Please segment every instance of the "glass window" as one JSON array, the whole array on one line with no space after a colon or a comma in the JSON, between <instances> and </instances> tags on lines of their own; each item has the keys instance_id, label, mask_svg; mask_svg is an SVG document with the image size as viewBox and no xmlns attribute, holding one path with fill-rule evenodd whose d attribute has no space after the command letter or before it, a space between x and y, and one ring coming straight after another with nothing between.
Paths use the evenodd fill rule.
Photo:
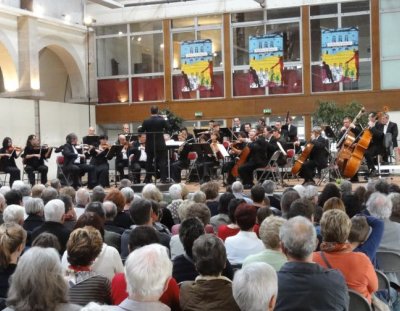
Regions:
<instances>
[{"instance_id":1,"label":"glass window","mask_svg":"<svg viewBox=\"0 0 400 311\"><path fill-rule=\"evenodd\" d=\"M320 61L321 59L321 29L324 28L332 29L338 27L338 22L337 18L330 18L328 19L321 19L311 20L311 60L314 61Z\"/></svg>"},{"instance_id":2,"label":"glass window","mask_svg":"<svg viewBox=\"0 0 400 311\"><path fill-rule=\"evenodd\" d=\"M220 25L222 22L222 16L220 15L211 15L209 16L204 16L198 17L198 26L211 25Z\"/></svg>"},{"instance_id":3,"label":"glass window","mask_svg":"<svg viewBox=\"0 0 400 311\"><path fill-rule=\"evenodd\" d=\"M337 14L338 12L338 8L337 4L330 4L326 5L318 5L310 6L310 16L324 15L333 14Z\"/></svg>"},{"instance_id":4,"label":"glass window","mask_svg":"<svg viewBox=\"0 0 400 311\"><path fill-rule=\"evenodd\" d=\"M162 21L153 21L151 22L146 22L136 23L130 24L130 31L133 32L146 32L151 31L162 30L163 28Z\"/></svg>"},{"instance_id":5,"label":"glass window","mask_svg":"<svg viewBox=\"0 0 400 311\"><path fill-rule=\"evenodd\" d=\"M153 77L136 77L132 78L132 94L134 102L155 101L160 101L164 100L164 76L155 76Z\"/></svg>"},{"instance_id":6,"label":"glass window","mask_svg":"<svg viewBox=\"0 0 400 311\"><path fill-rule=\"evenodd\" d=\"M163 33L157 34L140 35L132 36L130 37L131 51L131 68L133 74L160 72L164 72L163 63L163 53L164 49L163 40Z\"/></svg>"},{"instance_id":7,"label":"glass window","mask_svg":"<svg viewBox=\"0 0 400 311\"><path fill-rule=\"evenodd\" d=\"M264 18L264 12L263 10L259 10L257 11L242 13L235 13L231 14L231 19L232 23L236 23L252 21L256 21L263 20Z\"/></svg>"},{"instance_id":8,"label":"glass window","mask_svg":"<svg viewBox=\"0 0 400 311\"><path fill-rule=\"evenodd\" d=\"M249 36L255 36L264 34L264 25L259 26L247 27L236 27L232 29L233 45L232 44L233 54L233 65L249 65Z\"/></svg>"},{"instance_id":9,"label":"glass window","mask_svg":"<svg viewBox=\"0 0 400 311\"><path fill-rule=\"evenodd\" d=\"M360 58L371 58L370 27L370 15L360 15L358 16L351 16L342 18L342 27L354 27L352 26L358 27L359 31L359 52Z\"/></svg>"},{"instance_id":10,"label":"glass window","mask_svg":"<svg viewBox=\"0 0 400 311\"><path fill-rule=\"evenodd\" d=\"M98 39L96 47L97 49L97 63L98 77L108 76L123 75L128 74L128 64L127 41L127 37L114 37L110 38Z\"/></svg>"},{"instance_id":11,"label":"glass window","mask_svg":"<svg viewBox=\"0 0 400 311\"><path fill-rule=\"evenodd\" d=\"M300 16L300 7L293 7L291 8L275 9L271 10L267 10L267 20L276 19L291 18Z\"/></svg>"},{"instance_id":12,"label":"glass window","mask_svg":"<svg viewBox=\"0 0 400 311\"><path fill-rule=\"evenodd\" d=\"M344 81L343 84L343 90L369 90L372 88L371 81L371 62L367 61L368 62L360 62L359 69L359 79L356 81Z\"/></svg>"},{"instance_id":13,"label":"glass window","mask_svg":"<svg viewBox=\"0 0 400 311\"><path fill-rule=\"evenodd\" d=\"M127 32L127 25L125 24L121 25L117 25L101 26L95 28L95 31L97 36L105 35L120 34L118 35L126 34Z\"/></svg>"},{"instance_id":14,"label":"glass window","mask_svg":"<svg viewBox=\"0 0 400 311\"><path fill-rule=\"evenodd\" d=\"M380 0L380 9L382 10L399 9L400 9L400 1L396 0Z\"/></svg>"},{"instance_id":15,"label":"glass window","mask_svg":"<svg viewBox=\"0 0 400 311\"><path fill-rule=\"evenodd\" d=\"M395 29L399 29L400 25L400 12L393 12L381 14L381 22L380 20L381 25L380 29L381 49L381 55L382 59L400 56L400 37Z\"/></svg>"},{"instance_id":16,"label":"glass window","mask_svg":"<svg viewBox=\"0 0 400 311\"><path fill-rule=\"evenodd\" d=\"M213 61L214 67L220 67L223 65L222 60L222 55L221 34L221 30L217 29L213 30L202 30L198 32L198 36L196 37L200 40L205 39L209 39L213 42L212 43Z\"/></svg>"},{"instance_id":17,"label":"glass window","mask_svg":"<svg viewBox=\"0 0 400 311\"><path fill-rule=\"evenodd\" d=\"M112 79L98 80L98 103L119 103L117 102L123 103L129 101L129 78L124 78L122 79Z\"/></svg>"},{"instance_id":18,"label":"glass window","mask_svg":"<svg viewBox=\"0 0 400 311\"><path fill-rule=\"evenodd\" d=\"M172 28L182 28L193 27L194 25L194 18L192 17L188 18L184 18L176 19L172 20L172 24L171 22Z\"/></svg>"},{"instance_id":19,"label":"glass window","mask_svg":"<svg viewBox=\"0 0 400 311\"><path fill-rule=\"evenodd\" d=\"M266 33L283 33L283 39L284 61L300 61L301 57L300 33L299 28L299 23L289 23L285 24L276 24L266 25Z\"/></svg>"},{"instance_id":20,"label":"glass window","mask_svg":"<svg viewBox=\"0 0 400 311\"><path fill-rule=\"evenodd\" d=\"M386 61L381 61L381 85L382 89L399 89L400 87L400 80L397 78L400 71L400 59L396 60Z\"/></svg>"},{"instance_id":21,"label":"glass window","mask_svg":"<svg viewBox=\"0 0 400 311\"><path fill-rule=\"evenodd\" d=\"M342 2L341 7L341 12L343 13L347 13L363 11L369 11L370 7L369 2L368 0L367 1L363 0L365 1L346 2Z\"/></svg>"}]
</instances>

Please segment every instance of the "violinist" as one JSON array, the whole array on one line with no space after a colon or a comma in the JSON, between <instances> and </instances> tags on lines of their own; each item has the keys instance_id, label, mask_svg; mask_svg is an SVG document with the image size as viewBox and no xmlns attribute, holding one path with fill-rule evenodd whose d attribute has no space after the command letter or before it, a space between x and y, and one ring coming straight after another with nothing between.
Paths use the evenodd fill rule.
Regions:
<instances>
[{"instance_id":1,"label":"violinist","mask_svg":"<svg viewBox=\"0 0 400 311\"><path fill-rule=\"evenodd\" d=\"M218 144L219 135L216 133L212 133L210 137L210 146L213 153L214 154L202 154L198 155L198 160L197 158L198 165L198 169L200 181L200 183L202 183L210 181L211 169L215 166L219 166L219 161L218 157L219 151L217 144ZM206 142L204 138L205 137L200 137L200 142Z\"/></svg>"},{"instance_id":2,"label":"violinist","mask_svg":"<svg viewBox=\"0 0 400 311\"><path fill-rule=\"evenodd\" d=\"M312 130L310 143L314 145L313 146L309 158L303 163L299 174L304 179L304 183L316 183L313 179L316 173L315 171L316 169L320 172L322 169L326 168L328 163L329 149L329 141L321 136L322 128L319 126L314 126Z\"/></svg>"},{"instance_id":3,"label":"violinist","mask_svg":"<svg viewBox=\"0 0 400 311\"><path fill-rule=\"evenodd\" d=\"M12 146L12 141L10 137L5 137L2 143L2 147L0 150L0 170L6 173L10 173L10 181L9 181L11 188L14 180L20 180L20 171L16 165L15 160L19 155L19 153L23 150L19 147Z\"/></svg>"},{"instance_id":4,"label":"violinist","mask_svg":"<svg viewBox=\"0 0 400 311\"><path fill-rule=\"evenodd\" d=\"M99 145L97 148L93 148L90 153L92 157L90 163L92 165L95 167L95 172L98 183L100 185L104 188L110 187L109 178L109 165L107 157L107 154L111 147L108 143L108 135L99 135Z\"/></svg>"},{"instance_id":5,"label":"violinist","mask_svg":"<svg viewBox=\"0 0 400 311\"><path fill-rule=\"evenodd\" d=\"M269 141L269 143L267 146L267 152L268 160L272 157L273 153L278 150L282 151L281 155L279 157L277 162L279 166L286 164L286 155L284 154L289 148L286 138L282 135L282 131L280 131L276 128L272 128L272 136Z\"/></svg>"},{"instance_id":6,"label":"violinist","mask_svg":"<svg viewBox=\"0 0 400 311\"><path fill-rule=\"evenodd\" d=\"M138 137L138 141L136 145L132 150L130 155L129 157L130 161L130 165L133 175L133 182L135 183L139 183L141 182L140 178L140 174L141 170L146 168L147 159L146 146L146 134L140 134Z\"/></svg>"},{"instance_id":7,"label":"violinist","mask_svg":"<svg viewBox=\"0 0 400 311\"><path fill-rule=\"evenodd\" d=\"M121 133L118 137L118 141L117 144L123 146L121 152L116 155L116 169L119 174L120 178L120 179L129 178L130 172L129 162L129 158L132 152L132 148L127 140L125 135ZM128 174L127 176L124 172L126 168L128 170Z\"/></svg>"},{"instance_id":8,"label":"violinist","mask_svg":"<svg viewBox=\"0 0 400 311\"><path fill-rule=\"evenodd\" d=\"M189 149L184 147L188 143L192 143L194 142L194 138L189 139L185 139L187 138L185 131L181 131L178 136L178 141L180 141L185 142L178 148L177 153L177 158L178 158L171 166L171 178L175 181L173 182L180 183L181 181L181 173L182 169L186 169L189 168L190 162L189 158L188 160Z\"/></svg>"},{"instance_id":9,"label":"violinist","mask_svg":"<svg viewBox=\"0 0 400 311\"><path fill-rule=\"evenodd\" d=\"M253 185L253 173L255 169L266 166L268 161L267 156L267 143L264 136L256 137L256 132L253 128L249 133L250 142L247 146L251 149L246 163L242 164L239 168L239 174L245 189L250 189Z\"/></svg>"},{"instance_id":10,"label":"violinist","mask_svg":"<svg viewBox=\"0 0 400 311\"><path fill-rule=\"evenodd\" d=\"M236 181L236 176L235 178L232 174L232 169L236 163L236 159L241 155L244 148L247 144L246 140L247 136L244 132L239 132L237 135L237 141L233 142L230 144L229 153L231 160L231 161L226 162L223 167L222 172L227 174L226 184L229 185Z\"/></svg>"},{"instance_id":11,"label":"violinist","mask_svg":"<svg viewBox=\"0 0 400 311\"><path fill-rule=\"evenodd\" d=\"M86 158L85 154L78 152L77 144L78 140L77 135L73 133L71 133L66 136L66 144L64 145L62 153L64 157L64 169L67 174L71 177L72 181L72 187L78 189L81 185L80 179L87 171L88 175L88 188L91 189L96 186L96 176L95 167L90 164L86 164Z\"/></svg>"},{"instance_id":12,"label":"violinist","mask_svg":"<svg viewBox=\"0 0 400 311\"><path fill-rule=\"evenodd\" d=\"M44 186L47 182L47 178L48 168L44 161L49 157L52 150L47 146L41 146L38 138L34 135L29 135L26 144L23 154L21 156L24 160L25 167L24 169L28 176L29 181L32 186L35 184L35 178L34 171L39 171L41 178L41 182Z\"/></svg>"},{"instance_id":13,"label":"violinist","mask_svg":"<svg viewBox=\"0 0 400 311\"><path fill-rule=\"evenodd\" d=\"M365 159L369 170L369 177L373 177L377 175L374 162L374 157L379 155L383 155L385 151L383 143L384 139L384 135L382 126L378 121L378 114L374 112L371 112L368 117L369 122L368 123L369 130L371 130L372 138L368 147L364 154Z\"/></svg>"}]
</instances>

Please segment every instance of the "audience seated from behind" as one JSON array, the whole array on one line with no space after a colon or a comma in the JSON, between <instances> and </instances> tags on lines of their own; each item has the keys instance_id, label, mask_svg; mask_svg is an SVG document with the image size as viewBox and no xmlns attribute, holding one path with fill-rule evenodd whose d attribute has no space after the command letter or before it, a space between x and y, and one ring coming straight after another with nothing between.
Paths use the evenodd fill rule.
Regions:
<instances>
[{"instance_id":1,"label":"audience seated from behind","mask_svg":"<svg viewBox=\"0 0 400 311\"><path fill-rule=\"evenodd\" d=\"M36 228L40 226L44 223L44 205L42 199L38 198L32 198L26 202L24 206L25 207L25 211L28 216L25 220L23 226L23 227L26 231L31 232Z\"/></svg>"},{"instance_id":2,"label":"audience seated from behind","mask_svg":"<svg viewBox=\"0 0 400 311\"><path fill-rule=\"evenodd\" d=\"M265 247L261 241L253 230L256 220L256 209L254 206L244 203L242 203L236 208L235 215L236 222L240 229L239 233L234 236L226 238L225 243L227 254L228 259L232 265L241 265L246 257L250 255L256 254L260 252L265 250Z\"/></svg>"},{"instance_id":3,"label":"audience seated from behind","mask_svg":"<svg viewBox=\"0 0 400 311\"><path fill-rule=\"evenodd\" d=\"M204 234L195 240L192 249L193 259L196 269L200 275L193 281L186 281L181 284L180 289L180 304L183 311L188 310L240 310L233 297L232 290L232 284L231 280L221 275L226 263L226 251L223 243L219 238L212 234Z\"/></svg>"},{"instance_id":4,"label":"audience seated from behind","mask_svg":"<svg viewBox=\"0 0 400 311\"><path fill-rule=\"evenodd\" d=\"M235 275L232 286L234 298L241 311L270 311L274 310L277 297L278 288L277 275L273 267L263 262L254 262L244 267L236 272Z\"/></svg>"},{"instance_id":5,"label":"audience seated from behind","mask_svg":"<svg viewBox=\"0 0 400 311\"><path fill-rule=\"evenodd\" d=\"M131 252L143 246L155 243L159 243L159 239L155 231L151 227L145 226L139 226L132 230L130 234L129 241L129 251ZM115 306L119 304L128 297L127 288L126 278L124 273L119 273L114 276L111 286L112 296L112 302ZM177 283L174 278L170 278L166 289L160 298L160 302L164 303L170 307L172 311L176 311L180 310L179 301L179 288Z\"/></svg>"},{"instance_id":6,"label":"audience seated from behind","mask_svg":"<svg viewBox=\"0 0 400 311\"><path fill-rule=\"evenodd\" d=\"M116 225L115 226L114 220L117 214L117 207L115 203L111 201L103 201L103 206L105 210L105 215L106 219L104 225L105 230L116 233L122 235L125 229Z\"/></svg>"},{"instance_id":7,"label":"audience seated from behind","mask_svg":"<svg viewBox=\"0 0 400 311\"><path fill-rule=\"evenodd\" d=\"M241 199L231 199L228 205L228 214L230 221L230 223L226 225L221 225L218 229L218 237L225 241L227 237L233 236L237 234L240 230L239 226L237 224L235 216L235 212L237 208L240 204L245 203L245 200Z\"/></svg>"},{"instance_id":8,"label":"audience seated from behind","mask_svg":"<svg viewBox=\"0 0 400 311\"><path fill-rule=\"evenodd\" d=\"M60 194L59 199L63 201L65 206L64 222L63 224L65 228L71 231L72 231L76 223L77 219L76 213L74 208L72 199L70 195L61 195Z\"/></svg>"},{"instance_id":9,"label":"audience seated from behind","mask_svg":"<svg viewBox=\"0 0 400 311\"><path fill-rule=\"evenodd\" d=\"M85 226L87 227L75 229L71 234L67 246L67 257L69 264L66 274L66 280L70 288L69 293L69 298L70 302L83 306L92 301L104 304L111 304L111 291L109 279L97 273L91 269L91 265L101 252L103 245L103 241L100 232L91 226Z\"/></svg>"},{"instance_id":10,"label":"audience seated from behind","mask_svg":"<svg viewBox=\"0 0 400 311\"><path fill-rule=\"evenodd\" d=\"M213 227L214 232L217 234L218 230L221 225L227 225L231 223L231 221L229 217L229 207L228 209L229 204L232 199L235 199L234 195L228 192L226 192L220 196L218 203L218 214L214 216L211 217L210 222L210 223Z\"/></svg>"},{"instance_id":11,"label":"audience seated from behind","mask_svg":"<svg viewBox=\"0 0 400 311\"><path fill-rule=\"evenodd\" d=\"M210 210L211 216L214 216L218 214L218 201L219 189L219 185L218 183L213 181L209 181L201 185L200 190L205 193L206 197L206 204L207 206Z\"/></svg>"},{"instance_id":12,"label":"audience seated from behind","mask_svg":"<svg viewBox=\"0 0 400 311\"><path fill-rule=\"evenodd\" d=\"M270 202L270 206L280 210L281 208L280 204L280 200L276 195L275 197L274 192L276 189L276 184L274 181L270 180L265 180L262 184L262 186L265 191L265 196L268 197L268 198Z\"/></svg>"},{"instance_id":13,"label":"audience seated from behind","mask_svg":"<svg viewBox=\"0 0 400 311\"><path fill-rule=\"evenodd\" d=\"M265 250L259 253L249 256L244 260L243 265L244 266L248 265L254 262L263 262L267 263L273 267L277 271L287 262L287 258L283 253L281 247L279 236L280 227L287 221L280 217L274 216L270 216L265 218L260 227L260 238L263 243L265 247Z\"/></svg>"},{"instance_id":14,"label":"audience seated from behind","mask_svg":"<svg viewBox=\"0 0 400 311\"><path fill-rule=\"evenodd\" d=\"M322 243L320 247L321 252L314 252L313 261L326 268L339 270L343 275L349 288L358 292L363 296L371 303L371 296L378 288L378 280L373 266L370 260L365 254L358 252L352 252L351 245L347 242L350 231L351 221L345 212L337 209L325 211L321 220Z\"/></svg>"},{"instance_id":15,"label":"audience seated from behind","mask_svg":"<svg viewBox=\"0 0 400 311\"><path fill-rule=\"evenodd\" d=\"M83 228L87 226L93 227L99 232L102 239L102 245L100 253L96 256L91 266L91 270L97 273L106 277L111 281L115 274L123 271L123 266L122 261L118 252L114 247L107 245L104 241L104 231L103 222L99 215L93 212L84 212L78 220L74 229ZM62 257L62 263L63 267L68 268L68 251L65 251Z\"/></svg>"},{"instance_id":16,"label":"audience seated from behind","mask_svg":"<svg viewBox=\"0 0 400 311\"><path fill-rule=\"evenodd\" d=\"M178 210L180 205L183 201L182 196L182 187L178 184L174 184L170 186L169 190L169 194L171 199L171 203L167 206L167 208L171 213L174 224L178 224L181 220L179 218Z\"/></svg>"},{"instance_id":17,"label":"audience seated from behind","mask_svg":"<svg viewBox=\"0 0 400 311\"><path fill-rule=\"evenodd\" d=\"M283 224L280 230L280 237L283 253L287 256L288 262L284 264L278 273L278 292L276 305L274 310L278 311L287 310L297 310L301 309L306 310L348 310L349 300L347 286L343 277L339 271L325 268L313 262L313 252L316 247L316 232L314 226L306 217L298 216L289 220Z\"/></svg>"},{"instance_id":18,"label":"audience seated from behind","mask_svg":"<svg viewBox=\"0 0 400 311\"><path fill-rule=\"evenodd\" d=\"M114 219L114 225L125 229L129 229L129 228L133 223L130 217L128 212L124 210L125 206L126 200L124 195L122 194L120 190L116 189L111 189L108 193L105 198L105 201L112 201L117 207L117 214Z\"/></svg>"},{"instance_id":19,"label":"audience seated from behind","mask_svg":"<svg viewBox=\"0 0 400 311\"><path fill-rule=\"evenodd\" d=\"M90 194L88 190L84 188L79 188L76 192L75 199L76 202L75 207L75 211L78 219L83 213L84 213L86 205L90 203Z\"/></svg>"},{"instance_id":20,"label":"audience seated from behind","mask_svg":"<svg viewBox=\"0 0 400 311\"><path fill-rule=\"evenodd\" d=\"M48 248L32 247L23 254L20 259L12 278L8 294L7 303L9 307L5 309L7 311L31 309L32 306L40 307L40 310L71 311L77 311L81 309L81 306L75 305L68 302L68 286L64 278L63 270L60 264L58 253L53 248Z\"/></svg>"},{"instance_id":21,"label":"audience seated from behind","mask_svg":"<svg viewBox=\"0 0 400 311\"><path fill-rule=\"evenodd\" d=\"M108 307L107 310L125 310L123 311L148 310L167 311L171 309L166 305L159 301L166 287L168 281L172 274L172 264L169 258L167 248L159 244L149 244L133 251L126 260L125 267L126 280L128 284L128 298L115 307Z\"/></svg>"}]
</instances>

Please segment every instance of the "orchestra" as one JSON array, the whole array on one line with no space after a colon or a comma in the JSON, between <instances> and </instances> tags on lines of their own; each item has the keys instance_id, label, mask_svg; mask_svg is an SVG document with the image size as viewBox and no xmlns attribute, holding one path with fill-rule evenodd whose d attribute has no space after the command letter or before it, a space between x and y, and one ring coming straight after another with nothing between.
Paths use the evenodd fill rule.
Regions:
<instances>
[{"instance_id":1,"label":"orchestra","mask_svg":"<svg viewBox=\"0 0 400 311\"><path fill-rule=\"evenodd\" d=\"M62 168L68 178L69 184L76 188L82 186L82 178L87 172L87 185L90 189L97 185L107 188L110 187L110 160L115 160L115 169L120 179L127 178L136 184L150 182L154 175L154 181L165 182L182 182L182 170L194 168L198 175L194 178L186 176L191 181L196 180L201 183L209 181L215 176L216 169L220 169L224 186L230 185L237 180L241 180L245 188L251 188L254 184L254 172L271 164L271 157L278 150L281 154L276 162L278 167L286 169L288 149L296 150L291 170L292 176L298 176L304 179L304 183L315 183L314 177L321 176L321 171L328 167L328 159L337 163L341 178L349 178L351 182L358 180L358 173L364 161L368 167L367 178L377 176L376 166L380 160L387 162L393 154L393 149L397 147L398 128L396 123L389 121L388 112L369 112L367 126L363 127L358 120L365 112L363 108L357 116L344 116L343 125L334 136L337 150L332 150L330 144L333 138L324 136L324 127L314 126L311 132L311 140L307 142L299 140L297 129L288 113L285 121L277 121L267 125L263 117L255 124L241 123L239 117L232 118L232 128L223 128L219 122L211 121L207 129L197 131L193 134L185 127L181 127L178 132L169 132L168 124L163 116L159 115L157 107L152 107L150 118L144 121L137 133L131 133L129 124L124 124L115 144L109 144L107 135L96 135L95 128L90 127L87 135L82 139L85 144L79 144L77 136L73 133L67 135L65 144L58 148L53 148L41 143L36 135L29 135L24 148L14 146L11 137L5 137L0 152L0 171L10 175L10 185L21 178L19 169L15 162L20 156L29 182L33 186L37 181L34 173L40 173L40 182L45 185L48 181L48 167L46 163L53 153L61 153L64 158ZM141 178L143 170L146 178Z\"/></svg>"}]
</instances>

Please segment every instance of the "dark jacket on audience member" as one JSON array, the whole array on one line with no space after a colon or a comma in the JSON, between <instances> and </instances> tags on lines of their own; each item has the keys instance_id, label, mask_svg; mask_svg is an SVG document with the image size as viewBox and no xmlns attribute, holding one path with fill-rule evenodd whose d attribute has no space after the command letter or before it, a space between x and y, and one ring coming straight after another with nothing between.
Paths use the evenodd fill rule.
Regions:
<instances>
[{"instance_id":1,"label":"dark jacket on audience member","mask_svg":"<svg viewBox=\"0 0 400 311\"><path fill-rule=\"evenodd\" d=\"M104 228L104 229L108 231L117 233L118 234L122 235L122 233L126 230L123 228L115 225L113 221L105 221Z\"/></svg>"},{"instance_id":2,"label":"dark jacket on audience member","mask_svg":"<svg viewBox=\"0 0 400 311\"><path fill-rule=\"evenodd\" d=\"M38 227L39 227L44 224L44 220L43 217L36 215L29 215L25 220L23 226L24 229L31 232Z\"/></svg>"},{"instance_id":3,"label":"dark jacket on audience member","mask_svg":"<svg viewBox=\"0 0 400 311\"><path fill-rule=\"evenodd\" d=\"M11 264L6 268L0 268L0 298L6 298L9 287L9 279L10 277L14 272L16 268L16 264Z\"/></svg>"},{"instance_id":4,"label":"dark jacket on audience member","mask_svg":"<svg viewBox=\"0 0 400 311\"><path fill-rule=\"evenodd\" d=\"M339 311L348 310L349 301L348 290L344 277L338 270L326 269L314 263L296 262L286 262L278 273L278 292L276 305L274 311L294 310L299 311L308 311L335 310Z\"/></svg>"},{"instance_id":5,"label":"dark jacket on audience member","mask_svg":"<svg viewBox=\"0 0 400 311\"><path fill-rule=\"evenodd\" d=\"M230 280L224 277L221 277L209 279L209 277L203 277L199 276L194 282L189 281L182 283L180 287L180 303L182 310L189 310L193 311L196 310L201 311L205 310L234 311L240 311L233 297L232 290L232 284Z\"/></svg>"},{"instance_id":6,"label":"dark jacket on audience member","mask_svg":"<svg viewBox=\"0 0 400 311\"><path fill-rule=\"evenodd\" d=\"M68 239L69 239L70 231L66 229L63 225L63 224L57 222L47 221L41 226L36 228L32 233L31 239L32 241L39 235L44 232L52 233L53 234L58 238L61 248L60 254L62 255L64 253Z\"/></svg>"},{"instance_id":7,"label":"dark jacket on audience member","mask_svg":"<svg viewBox=\"0 0 400 311\"><path fill-rule=\"evenodd\" d=\"M113 224L116 226L121 227L125 229L129 229L133 224L128 212L122 211L120 213L119 211L114 219Z\"/></svg>"},{"instance_id":8,"label":"dark jacket on audience member","mask_svg":"<svg viewBox=\"0 0 400 311\"><path fill-rule=\"evenodd\" d=\"M184 255L180 255L173 259L173 276L178 283L185 281L194 281L199 274L196 269L193 260L186 254L182 254ZM224 276L233 281L233 275L234 275L232 267L229 261L227 259L226 264L222 274Z\"/></svg>"}]
</instances>

